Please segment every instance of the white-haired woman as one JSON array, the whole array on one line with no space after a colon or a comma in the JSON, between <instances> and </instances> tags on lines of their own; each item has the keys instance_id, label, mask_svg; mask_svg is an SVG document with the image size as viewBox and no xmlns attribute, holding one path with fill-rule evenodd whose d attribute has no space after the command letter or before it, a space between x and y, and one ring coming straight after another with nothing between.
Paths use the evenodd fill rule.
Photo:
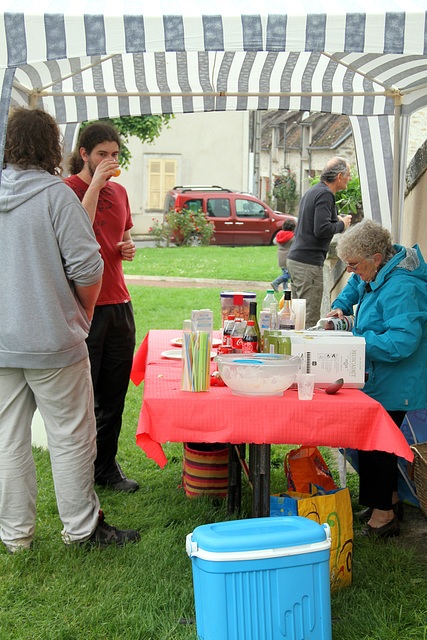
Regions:
<instances>
[{"instance_id":1,"label":"white-haired woman","mask_svg":"<svg viewBox=\"0 0 427 640\"><path fill-rule=\"evenodd\" d=\"M411 249L392 243L389 231L368 219L350 228L338 241L337 252L352 274L346 286L334 302L329 316L351 315L356 304L354 334L365 338L366 346L366 371L368 378L363 391L381 403L400 428L407 411L427 408L427 266L417 244ZM368 523L361 533L365 536L389 537L399 535L399 524L397 516L403 517L403 505L398 502L397 487L397 458L392 454L380 451L359 451L359 502L368 508L358 515Z\"/></svg>"}]
</instances>

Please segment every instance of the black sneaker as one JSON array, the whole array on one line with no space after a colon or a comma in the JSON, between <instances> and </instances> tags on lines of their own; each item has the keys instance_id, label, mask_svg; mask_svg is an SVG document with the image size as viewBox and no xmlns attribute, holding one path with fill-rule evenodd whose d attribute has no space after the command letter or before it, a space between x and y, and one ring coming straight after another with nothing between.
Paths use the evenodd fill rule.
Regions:
<instances>
[{"instance_id":1,"label":"black sneaker","mask_svg":"<svg viewBox=\"0 0 427 640\"><path fill-rule=\"evenodd\" d=\"M112 545L122 546L128 543L138 542L140 539L140 533L136 530L128 529L122 530L105 522L104 515L101 511L97 527L89 538L83 541L78 543L78 546L89 546L95 548L105 549Z\"/></svg>"}]
</instances>

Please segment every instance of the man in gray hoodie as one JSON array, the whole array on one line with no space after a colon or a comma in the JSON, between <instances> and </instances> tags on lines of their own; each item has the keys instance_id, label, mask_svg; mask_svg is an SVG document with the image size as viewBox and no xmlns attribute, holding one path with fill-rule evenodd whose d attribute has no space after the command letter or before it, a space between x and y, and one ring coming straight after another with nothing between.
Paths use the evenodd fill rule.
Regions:
<instances>
[{"instance_id":1,"label":"man in gray hoodie","mask_svg":"<svg viewBox=\"0 0 427 640\"><path fill-rule=\"evenodd\" d=\"M62 536L65 544L88 544L99 547L139 540L136 530L120 530L105 523L93 485L93 467L96 451L96 433L89 359L85 342L102 280L103 264L88 215L77 198L59 177L61 151L59 129L52 117L40 110L18 109L9 118L0 191L0 537L10 552L30 547L35 533L36 505L36 474L31 445L31 423L36 406L42 415L46 429L59 514L63 525Z\"/></svg>"}]
</instances>

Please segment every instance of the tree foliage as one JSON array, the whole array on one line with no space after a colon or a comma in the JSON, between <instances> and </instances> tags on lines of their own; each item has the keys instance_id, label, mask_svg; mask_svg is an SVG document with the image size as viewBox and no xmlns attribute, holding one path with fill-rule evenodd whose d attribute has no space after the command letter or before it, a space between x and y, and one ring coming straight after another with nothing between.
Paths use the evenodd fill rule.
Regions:
<instances>
[{"instance_id":1,"label":"tree foliage","mask_svg":"<svg viewBox=\"0 0 427 640\"><path fill-rule=\"evenodd\" d=\"M122 140L122 144L118 161L121 167L128 169L132 155L127 145L130 136L136 136L143 142L152 143L160 134L163 126L169 126L169 122L175 116L166 114L167 115L133 116L113 118L103 120L103 122L110 123L116 128ZM92 122L86 122L81 124L81 131Z\"/></svg>"},{"instance_id":2,"label":"tree foliage","mask_svg":"<svg viewBox=\"0 0 427 640\"><path fill-rule=\"evenodd\" d=\"M277 209L285 213L292 214L295 208L296 203L298 199L297 187L296 183L295 174L291 172L290 168L286 165L281 171L280 175L276 176L274 180L273 195L276 199L277 203Z\"/></svg>"}]
</instances>

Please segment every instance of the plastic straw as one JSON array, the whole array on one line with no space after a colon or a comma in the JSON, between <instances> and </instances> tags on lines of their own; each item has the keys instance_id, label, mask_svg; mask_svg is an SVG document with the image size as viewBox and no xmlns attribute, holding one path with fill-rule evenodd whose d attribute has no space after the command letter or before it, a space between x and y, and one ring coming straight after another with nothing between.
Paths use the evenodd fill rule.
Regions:
<instances>
[{"instance_id":1,"label":"plastic straw","mask_svg":"<svg viewBox=\"0 0 427 640\"><path fill-rule=\"evenodd\" d=\"M181 389L188 391L205 391L209 389L210 383L210 363L211 341L209 332L191 332L183 331L183 361L182 368Z\"/></svg>"}]
</instances>

